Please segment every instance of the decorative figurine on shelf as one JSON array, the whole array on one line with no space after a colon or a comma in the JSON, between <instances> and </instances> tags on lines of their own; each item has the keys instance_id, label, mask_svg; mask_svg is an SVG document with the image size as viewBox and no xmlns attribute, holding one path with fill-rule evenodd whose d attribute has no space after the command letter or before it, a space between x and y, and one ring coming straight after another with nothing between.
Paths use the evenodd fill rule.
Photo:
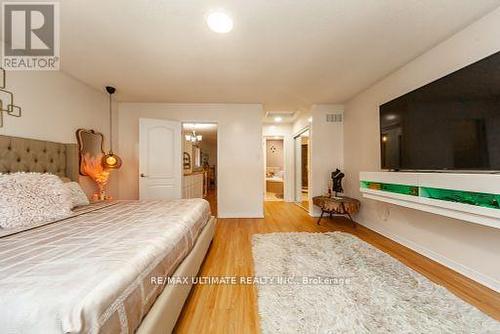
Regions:
<instances>
[{"instance_id":1,"label":"decorative figurine on shelf","mask_svg":"<svg viewBox=\"0 0 500 334\"><path fill-rule=\"evenodd\" d=\"M331 174L332 182L333 184L332 189L334 193L334 197L338 197L337 194L339 193L343 193L342 182L343 177L344 179L345 174L343 173L338 169L337 169Z\"/></svg>"}]
</instances>

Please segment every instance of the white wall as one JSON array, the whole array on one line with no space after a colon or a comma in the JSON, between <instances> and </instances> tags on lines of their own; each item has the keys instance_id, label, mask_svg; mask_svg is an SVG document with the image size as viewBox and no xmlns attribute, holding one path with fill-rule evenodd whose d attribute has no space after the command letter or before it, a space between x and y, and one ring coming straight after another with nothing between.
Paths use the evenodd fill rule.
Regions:
<instances>
[{"instance_id":1,"label":"white wall","mask_svg":"<svg viewBox=\"0 0 500 334\"><path fill-rule=\"evenodd\" d=\"M460 221L414 210L363 199L359 191L359 171L375 171L380 170L378 109L379 105L419 87L500 50L500 9L497 9L416 59L360 94L346 104L344 128L345 134L344 142L346 178L345 184L348 193L362 200L361 213L355 218L358 222L387 236L496 290L500 289L500 230Z\"/></svg>"},{"instance_id":2,"label":"white wall","mask_svg":"<svg viewBox=\"0 0 500 334\"><path fill-rule=\"evenodd\" d=\"M76 137L75 133L78 128L94 129L103 132L107 140L109 124L108 119L108 100L104 90L100 92L61 72L57 71L49 72L34 71L30 72L7 72L7 89L14 93L15 103L22 108L22 118L17 118L4 115L4 127L0 129L0 134L65 143L76 143ZM95 189L94 183L87 177L81 177L80 181L89 196ZM111 194L115 196L116 180L112 175L110 187Z\"/></svg>"},{"instance_id":3,"label":"white wall","mask_svg":"<svg viewBox=\"0 0 500 334\"><path fill-rule=\"evenodd\" d=\"M119 103L119 133L120 153L123 158L123 168L119 171L120 182L119 189L120 199L138 199L138 143L139 133L138 122L139 118L167 119L188 122L216 122L218 126L218 211L219 217L226 218L263 217L263 182L264 174L261 142L262 134L262 121L263 111L261 105L251 104L178 104L156 103Z\"/></svg>"},{"instance_id":4,"label":"white wall","mask_svg":"<svg viewBox=\"0 0 500 334\"><path fill-rule=\"evenodd\" d=\"M310 186L309 194L310 200L310 214L317 217L320 213L320 210L312 204L312 197L326 194L328 190L328 183L331 178L331 172L338 168L343 170L343 122L326 122L327 114L342 114L344 109L342 105L313 105L311 109L311 114L312 118L310 134L311 164L311 173L309 182Z\"/></svg>"},{"instance_id":5,"label":"white wall","mask_svg":"<svg viewBox=\"0 0 500 334\"><path fill-rule=\"evenodd\" d=\"M263 136L270 137L275 136L279 136L284 138L284 167L285 173L284 182L284 201L293 202L294 200L293 192L294 188L294 151L292 129L292 124L287 124L284 123L280 124L263 124Z\"/></svg>"},{"instance_id":6,"label":"white wall","mask_svg":"<svg viewBox=\"0 0 500 334\"><path fill-rule=\"evenodd\" d=\"M301 111L296 120L293 122L292 127L292 133L294 136L296 135L305 128L310 126L311 111L309 110L303 110L305 111Z\"/></svg>"}]
</instances>

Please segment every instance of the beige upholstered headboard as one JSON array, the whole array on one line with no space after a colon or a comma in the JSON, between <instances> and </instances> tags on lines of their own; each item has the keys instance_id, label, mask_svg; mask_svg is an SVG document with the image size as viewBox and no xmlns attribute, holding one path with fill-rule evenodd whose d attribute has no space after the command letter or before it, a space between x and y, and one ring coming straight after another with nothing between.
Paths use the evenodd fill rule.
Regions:
<instances>
[{"instance_id":1,"label":"beige upholstered headboard","mask_svg":"<svg viewBox=\"0 0 500 334\"><path fill-rule=\"evenodd\" d=\"M79 167L77 145L75 144L65 144L39 140L15 137L0 135L0 173L10 173L22 171L27 172L35 172L56 174L61 177L66 177L74 181L78 182L78 171Z\"/></svg>"}]
</instances>

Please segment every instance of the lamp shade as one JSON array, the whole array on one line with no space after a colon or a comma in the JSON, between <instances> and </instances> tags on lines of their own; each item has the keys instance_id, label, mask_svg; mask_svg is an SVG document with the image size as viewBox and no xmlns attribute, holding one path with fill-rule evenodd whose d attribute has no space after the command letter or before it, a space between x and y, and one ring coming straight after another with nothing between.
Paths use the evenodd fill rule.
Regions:
<instances>
[{"instance_id":1,"label":"lamp shade","mask_svg":"<svg viewBox=\"0 0 500 334\"><path fill-rule=\"evenodd\" d=\"M122 166L122 162L121 158L117 155L111 152L109 152L109 153L102 157L102 164L105 169L118 169Z\"/></svg>"}]
</instances>

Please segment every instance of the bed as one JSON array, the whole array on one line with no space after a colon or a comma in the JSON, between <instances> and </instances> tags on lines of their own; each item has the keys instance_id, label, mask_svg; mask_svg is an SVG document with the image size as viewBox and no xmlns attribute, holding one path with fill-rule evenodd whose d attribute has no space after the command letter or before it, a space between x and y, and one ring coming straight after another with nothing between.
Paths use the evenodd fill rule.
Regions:
<instances>
[{"instance_id":1,"label":"bed","mask_svg":"<svg viewBox=\"0 0 500 334\"><path fill-rule=\"evenodd\" d=\"M165 284L168 277L185 277L196 276L213 237L215 220L210 214L208 202L200 199L169 201L120 201L100 202L75 209L70 217L38 226L13 230L0 230L0 303L2 307L0 314L0 332L89 333L170 333L173 328L191 288L189 281L185 284ZM78 180L78 161L76 145L55 143L0 135L0 173L20 171L50 172L64 178Z\"/></svg>"}]
</instances>

